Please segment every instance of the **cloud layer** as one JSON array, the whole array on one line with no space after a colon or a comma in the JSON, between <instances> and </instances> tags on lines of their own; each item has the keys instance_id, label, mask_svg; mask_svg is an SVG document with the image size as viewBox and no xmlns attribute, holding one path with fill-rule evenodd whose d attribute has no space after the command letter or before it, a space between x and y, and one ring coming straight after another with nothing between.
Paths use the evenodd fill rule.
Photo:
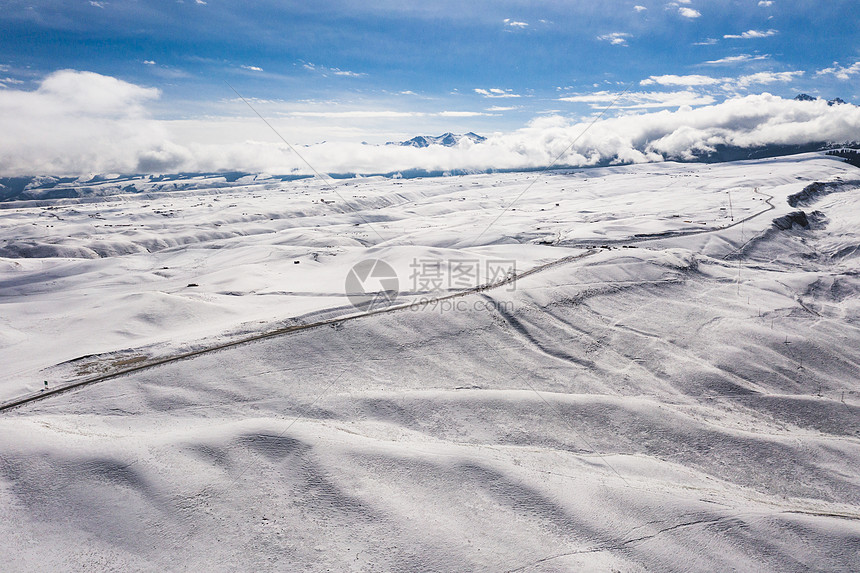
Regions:
<instances>
[{"instance_id":1,"label":"cloud layer","mask_svg":"<svg viewBox=\"0 0 860 573\"><path fill-rule=\"evenodd\" d=\"M709 101L695 109L685 104L686 92L669 92L679 109L627 114L594 122L587 117L579 121L556 115L538 118L515 132L491 135L480 145L464 139L458 147L419 148L332 142L296 148L318 170L333 173L385 173L416 169L437 171L533 168L556 162L565 165L591 165L603 162L641 162L688 158L721 145L748 147L776 144L800 144L818 141L847 141L856 139L860 129L860 107L848 104L829 106L823 101L801 102L766 94L737 97L715 104ZM171 122L148 119L145 106L160 96L158 91L93 73L64 70L48 76L36 91L0 90L0 113L6 119L4 137L0 142L0 175L166 172L236 170L283 174L309 172L303 160L274 137L268 142L246 141L224 144L198 142L179 145L171 137ZM651 81L667 85L702 84L706 76L661 76ZM632 104L647 107L657 96L648 91ZM616 97L612 93L585 95L595 102ZM207 120L194 120L211 127Z\"/></svg>"},{"instance_id":2,"label":"cloud layer","mask_svg":"<svg viewBox=\"0 0 860 573\"><path fill-rule=\"evenodd\" d=\"M0 140L0 174L56 174L91 172L131 172L144 167L156 168L161 160L173 165L179 160L191 161L186 151L170 144L164 126L147 118L145 105L161 96L158 90L138 86L111 77L89 72L62 70L47 76L35 92L9 89L0 92L0 115L3 119L3 136Z\"/></svg>"}]
</instances>

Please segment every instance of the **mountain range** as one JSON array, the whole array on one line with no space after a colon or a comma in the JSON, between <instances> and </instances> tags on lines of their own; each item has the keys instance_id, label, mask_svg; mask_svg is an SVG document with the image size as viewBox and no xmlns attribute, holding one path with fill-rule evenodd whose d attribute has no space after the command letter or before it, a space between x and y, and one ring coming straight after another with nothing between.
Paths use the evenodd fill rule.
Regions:
<instances>
[{"instance_id":1,"label":"mountain range","mask_svg":"<svg viewBox=\"0 0 860 573\"><path fill-rule=\"evenodd\" d=\"M795 96L794 100L799 101L815 101L821 99L809 95L805 93L802 93ZM840 98L837 97L826 101L830 107L837 104L845 104L846 102Z\"/></svg>"},{"instance_id":2,"label":"mountain range","mask_svg":"<svg viewBox=\"0 0 860 573\"><path fill-rule=\"evenodd\" d=\"M486 140L486 137L481 136L471 132L465 134L459 135L448 132L438 136L434 136L420 135L406 141L396 142L387 142L386 145L391 145L406 146L420 148L425 148L434 145L439 145L447 147L454 147L460 144L463 139L468 140L474 143L480 143Z\"/></svg>"}]
</instances>

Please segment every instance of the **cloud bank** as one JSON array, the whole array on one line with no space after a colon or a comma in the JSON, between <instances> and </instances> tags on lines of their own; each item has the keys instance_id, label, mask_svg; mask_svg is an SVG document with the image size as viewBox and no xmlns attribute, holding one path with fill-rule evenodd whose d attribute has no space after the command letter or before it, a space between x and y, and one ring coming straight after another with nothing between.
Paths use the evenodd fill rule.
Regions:
<instances>
[{"instance_id":1,"label":"cloud bank","mask_svg":"<svg viewBox=\"0 0 860 573\"><path fill-rule=\"evenodd\" d=\"M72 174L84 172L130 172L147 168L157 169L162 161L165 166L193 160L187 151L170 143L164 125L147 118L146 105L160 96L159 90L137 86L111 77L89 72L62 70L47 76L36 91L0 90L0 115L3 119L3 136L0 140L0 173L5 175L26 174Z\"/></svg>"},{"instance_id":2,"label":"cloud bank","mask_svg":"<svg viewBox=\"0 0 860 573\"><path fill-rule=\"evenodd\" d=\"M690 158L724 145L746 148L766 145L855 140L860 132L860 108L850 104L828 106L825 101L794 101L767 94L739 97L694 108L681 104L678 109L643 113L631 113L591 123L590 117L577 120L556 115L538 118L515 132L490 135L482 144L463 139L456 148L434 146L423 148L332 142L296 148L318 170L333 173L386 173L417 169L435 171L537 168L557 160L558 164L584 166L607 162L632 163ZM160 96L158 91L93 73L64 70L48 76L36 91L0 90L0 113L5 119L5 134L0 143L0 175L75 175L89 173L127 173L236 170L282 174L310 172L301 159L273 136L270 141L240 141L223 145L199 142L180 145L171 140L170 122L148 119L145 106ZM658 78L671 85L681 81L672 76ZM694 76L689 82L702 83L704 76ZM599 99L611 96L605 93L590 96ZM645 104L655 97L646 91ZM674 99L684 92L669 92Z\"/></svg>"}]
</instances>

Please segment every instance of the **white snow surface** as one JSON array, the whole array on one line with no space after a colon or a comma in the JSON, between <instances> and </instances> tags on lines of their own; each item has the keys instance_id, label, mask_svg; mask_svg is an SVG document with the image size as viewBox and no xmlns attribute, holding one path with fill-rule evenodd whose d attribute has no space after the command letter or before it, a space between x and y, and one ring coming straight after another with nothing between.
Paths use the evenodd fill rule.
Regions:
<instances>
[{"instance_id":1,"label":"white snow surface","mask_svg":"<svg viewBox=\"0 0 860 573\"><path fill-rule=\"evenodd\" d=\"M0 532L3 571L238 571L857 571L860 563L860 170L818 153L774 159L710 165L667 163L558 172L493 174L406 180L371 178L324 183L310 180L218 189L0 204L0 402L132 367L144 368L0 412ZM539 268L512 283L436 303L369 315L351 306L344 282L354 263L381 258L398 272L400 304L446 296L465 287L446 283L440 292L419 288L411 277L417 261L515 261L517 274ZM794 209L785 200L814 181L842 184ZM776 229L772 220L802 208L811 228ZM326 324L216 349L259 333L322 321ZM199 349L200 354L146 368L152 362Z\"/></svg>"}]
</instances>

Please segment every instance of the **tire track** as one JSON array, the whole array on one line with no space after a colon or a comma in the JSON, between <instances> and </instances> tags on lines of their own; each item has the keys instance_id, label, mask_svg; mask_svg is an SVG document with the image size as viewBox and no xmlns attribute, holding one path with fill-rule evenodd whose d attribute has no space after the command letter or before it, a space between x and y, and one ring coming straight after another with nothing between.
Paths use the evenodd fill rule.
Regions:
<instances>
[{"instance_id":1,"label":"tire track","mask_svg":"<svg viewBox=\"0 0 860 573\"><path fill-rule=\"evenodd\" d=\"M599 251L590 250L583 253L567 256L532 268L516 275L512 275L494 283L483 285L421 301L420 303L411 302L391 306L380 309L317 321L305 324L292 325L192 351L163 358L81 380L72 381L49 389L22 396L0 404L0 412L5 412L18 407L77 389L160 366L190 359L203 355L267 339L321 327L334 325L364 318L391 313L412 308L436 305L442 302L488 291L500 288L537 273L581 259L594 254Z\"/></svg>"},{"instance_id":2,"label":"tire track","mask_svg":"<svg viewBox=\"0 0 860 573\"><path fill-rule=\"evenodd\" d=\"M271 338L287 335L307 330L395 312L415 307L416 303L411 302L370 311L308 323L288 326L188 352L174 355L85 379L72 381L48 389L18 397L0 404L0 413L7 412L15 408L84 387L165 365ZM430 306L446 301L493 290L506 286L524 278L585 258L602 251L594 248L589 248L586 252L567 256L532 268L521 273L510 276L491 284L483 285L422 301L419 306ZM746 222L774 209L772 202L773 196L757 191L754 192L765 196L768 208L724 227L683 232L674 232L636 237L618 241L603 241L602 244L628 244L721 232ZM576 245L559 245L594 247L592 243L582 242Z\"/></svg>"}]
</instances>

